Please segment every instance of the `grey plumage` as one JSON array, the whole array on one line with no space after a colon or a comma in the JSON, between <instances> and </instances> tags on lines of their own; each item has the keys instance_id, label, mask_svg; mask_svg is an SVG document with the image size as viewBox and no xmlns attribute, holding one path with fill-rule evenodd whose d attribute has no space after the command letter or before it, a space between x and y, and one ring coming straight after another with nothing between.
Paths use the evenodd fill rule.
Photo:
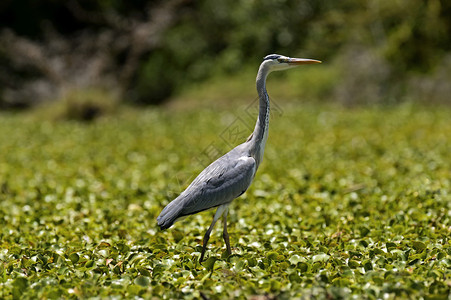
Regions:
<instances>
[{"instance_id":1,"label":"grey plumage","mask_svg":"<svg viewBox=\"0 0 451 300\"><path fill-rule=\"evenodd\" d=\"M244 144L242 144L212 163L198 175L186 190L164 208L157 220L159 226L163 229L169 228L177 218L193 214L228 203L246 191L255 175L256 165L255 159L249 156L242 158L240 151Z\"/></svg>"},{"instance_id":2,"label":"grey plumage","mask_svg":"<svg viewBox=\"0 0 451 300\"><path fill-rule=\"evenodd\" d=\"M272 71L287 69L302 64L320 63L316 60L291 58L274 54L265 57L259 68L256 82L259 99L259 114L254 131L247 141L239 145L212 163L200 173L188 187L175 199L166 206L158 217L157 222L161 229L169 228L179 218L213 208L219 207L212 222L204 237L200 261L202 261L211 231L219 218L224 214L224 229L223 236L226 243L228 253L231 254L226 219L230 203L246 191L250 185L262 160L265 146L268 135L270 105L266 87L266 77Z\"/></svg>"}]
</instances>

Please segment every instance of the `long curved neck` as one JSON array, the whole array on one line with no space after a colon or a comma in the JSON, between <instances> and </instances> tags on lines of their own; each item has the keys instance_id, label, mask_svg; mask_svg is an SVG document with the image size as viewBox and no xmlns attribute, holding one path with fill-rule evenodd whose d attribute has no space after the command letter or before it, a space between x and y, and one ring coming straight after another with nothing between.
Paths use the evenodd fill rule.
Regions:
<instances>
[{"instance_id":1,"label":"long curved neck","mask_svg":"<svg viewBox=\"0 0 451 300\"><path fill-rule=\"evenodd\" d=\"M266 78L269 73L267 67L261 65L258 72L256 81L256 85L259 98L259 113L258 117L253 133L248 141L250 144L250 153L256 160L258 167L262 160L265 146L268 136L269 123L270 111L270 106L269 97L266 90Z\"/></svg>"}]
</instances>

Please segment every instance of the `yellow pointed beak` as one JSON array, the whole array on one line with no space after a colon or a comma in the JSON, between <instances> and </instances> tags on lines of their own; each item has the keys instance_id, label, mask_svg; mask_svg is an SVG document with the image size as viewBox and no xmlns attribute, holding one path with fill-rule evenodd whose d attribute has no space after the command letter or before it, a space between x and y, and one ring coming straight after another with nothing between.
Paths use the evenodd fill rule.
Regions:
<instances>
[{"instance_id":1,"label":"yellow pointed beak","mask_svg":"<svg viewBox=\"0 0 451 300\"><path fill-rule=\"evenodd\" d=\"M321 61L312 59L293 58L292 59L291 57L287 64L298 65L309 64L313 64L322 63Z\"/></svg>"}]
</instances>

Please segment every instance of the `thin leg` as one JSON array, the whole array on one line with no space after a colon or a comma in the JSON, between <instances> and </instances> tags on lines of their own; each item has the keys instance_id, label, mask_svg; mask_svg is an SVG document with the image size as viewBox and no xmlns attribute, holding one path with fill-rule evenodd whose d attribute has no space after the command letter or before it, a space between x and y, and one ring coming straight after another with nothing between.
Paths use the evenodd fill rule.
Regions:
<instances>
[{"instance_id":1,"label":"thin leg","mask_svg":"<svg viewBox=\"0 0 451 300\"><path fill-rule=\"evenodd\" d=\"M229 240L229 236L227 230L227 221L228 209L228 205L225 209L223 216L223 237L226 244L227 250L228 255L231 255L231 249Z\"/></svg>"},{"instance_id":2,"label":"thin leg","mask_svg":"<svg viewBox=\"0 0 451 300\"><path fill-rule=\"evenodd\" d=\"M212 222L205 235L203 241L203 246L199 262L201 263L203 260L206 249L206 246L210 237L211 232L215 224L221 216L228 206L229 205L223 205L219 206L216 212Z\"/></svg>"}]
</instances>

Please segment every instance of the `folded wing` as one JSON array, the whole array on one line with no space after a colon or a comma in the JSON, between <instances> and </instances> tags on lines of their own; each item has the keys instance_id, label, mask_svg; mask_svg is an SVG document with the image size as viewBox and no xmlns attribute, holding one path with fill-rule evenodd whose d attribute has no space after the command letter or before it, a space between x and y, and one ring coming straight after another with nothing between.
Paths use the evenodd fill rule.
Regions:
<instances>
[{"instance_id":1,"label":"folded wing","mask_svg":"<svg viewBox=\"0 0 451 300\"><path fill-rule=\"evenodd\" d=\"M233 156L233 153L228 153L212 163L197 176L187 189L165 207L157 219L159 226L163 229L169 228L178 218L203 211L230 202L245 192L253 180L256 170L256 163L253 157L247 156Z\"/></svg>"}]
</instances>

